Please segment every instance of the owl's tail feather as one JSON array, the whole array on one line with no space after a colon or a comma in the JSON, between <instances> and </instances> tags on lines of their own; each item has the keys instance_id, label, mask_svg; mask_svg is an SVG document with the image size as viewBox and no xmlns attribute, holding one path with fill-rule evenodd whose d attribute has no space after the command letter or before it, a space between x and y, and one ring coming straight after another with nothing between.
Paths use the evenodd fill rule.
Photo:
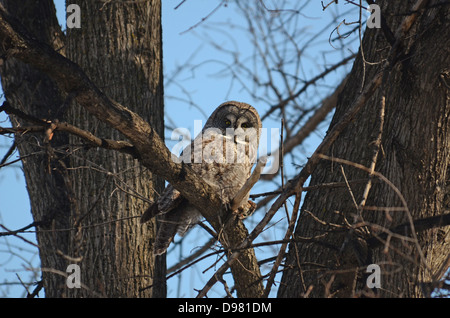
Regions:
<instances>
[{"instance_id":1,"label":"owl's tail feather","mask_svg":"<svg viewBox=\"0 0 450 318\"><path fill-rule=\"evenodd\" d=\"M179 226L180 218L180 214L178 210L173 210L165 214L160 222L159 227L154 244L154 255L160 255L165 253L170 244L173 240Z\"/></svg>"},{"instance_id":2,"label":"owl's tail feather","mask_svg":"<svg viewBox=\"0 0 450 318\"><path fill-rule=\"evenodd\" d=\"M150 220L158 214L159 214L159 211L157 202L154 203L145 211L141 217L140 222L141 224L144 223L148 222Z\"/></svg>"},{"instance_id":3,"label":"owl's tail feather","mask_svg":"<svg viewBox=\"0 0 450 318\"><path fill-rule=\"evenodd\" d=\"M173 240L170 240L166 241L157 241L154 247L154 249L153 251L155 255L160 255L164 254L167 250L167 249L172 241Z\"/></svg>"}]
</instances>

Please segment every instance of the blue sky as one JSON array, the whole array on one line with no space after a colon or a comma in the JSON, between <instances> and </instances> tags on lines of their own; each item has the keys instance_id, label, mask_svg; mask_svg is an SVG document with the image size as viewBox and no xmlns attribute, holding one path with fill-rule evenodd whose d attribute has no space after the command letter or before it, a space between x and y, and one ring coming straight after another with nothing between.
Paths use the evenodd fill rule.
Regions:
<instances>
[{"instance_id":1,"label":"blue sky","mask_svg":"<svg viewBox=\"0 0 450 318\"><path fill-rule=\"evenodd\" d=\"M211 15L220 1L204 0L188 0L176 9L181 0L163 0L163 36L164 72L167 80L173 76L175 71L187 64L198 66L183 70L176 78L175 82L169 82L165 89L166 125L170 127L184 127L193 130L195 119L205 122L206 118L218 105L227 100L239 100L253 104L262 114L268 106L255 105L252 97L236 81L230 86L230 77L220 75L226 73L224 67L220 62L229 63L230 56L219 53L210 46L205 39L212 38L225 47L237 48L242 56L250 53L253 47L246 35L236 25L243 25L243 20L237 14L233 5L224 6ZM4 224L10 229L20 228L32 222L28 197L22 171L19 164L0 169L0 224ZM29 281L30 272L26 269L28 265L26 261L31 259L33 267L39 267L39 260L36 249L18 239L10 237L0 242L0 281L17 282L17 273L23 281ZM169 281L169 297L185 296L195 296L194 288L201 288L213 272L201 273L201 266L185 273L181 279L174 278ZM323 29L339 11L333 10L323 11L319 1L313 1L302 11L305 27L301 32L313 32L318 29ZM314 74L320 66L325 54L334 54L339 53L328 44L328 37L336 25L329 25L313 45L317 50L317 55L310 52L310 62L302 66L306 75ZM303 149L304 155L310 154L323 136L326 126L320 132L315 134L305 142ZM23 286L12 285L8 288L0 289L0 297L23 297ZM65 18L65 0L55 0L59 20L63 25ZM351 65L328 78L330 87L339 82L343 75L351 66ZM11 139L0 136L0 159L11 144ZM280 128L280 123L275 119L269 119L263 123L268 128ZM172 130L166 129L166 140L170 150L175 141L167 140ZM340 12L351 11L355 9L348 6L339 6ZM199 236L193 236L185 244L195 244ZM35 241L35 234L23 234L28 240ZM0 123L4 126L5 117L0 113ZM169 265L176 262L176 258L172 257L168 259ZM354 45L348 49L355 51L358 46ZM217 296L223 294L223 288L219 289ZM186 256L192 247L187 247ZM206 264L210 264L215 260L209 260ZM189 100L193 101L195 105L190 105ZM206 16L206 21L199 23ZM226 35L222 29L228 30ZM258 189L268 191L272 189Z\"/></svg>"}]
</instances>

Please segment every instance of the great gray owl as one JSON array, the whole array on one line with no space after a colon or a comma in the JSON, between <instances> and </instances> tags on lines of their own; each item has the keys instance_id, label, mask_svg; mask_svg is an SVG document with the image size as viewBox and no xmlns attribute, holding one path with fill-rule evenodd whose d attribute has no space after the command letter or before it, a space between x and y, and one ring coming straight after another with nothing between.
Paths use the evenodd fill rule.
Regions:
<instances>
[{"instance_id":1,"label":"great gray owl","mask_svg":"<svg viewBox=\"0 0 450 318\"><path fill-rule=\"evenodd\" d=\"M245 103L233 101L229 101L222 104L211 114L201 132L183 151L180 156L174 159L188 165L208 183L219 192L224 205L230 204L251 174L251 169L256 160L260 134L262 126L260 118L255 108ZM154 251L155 255L164 254L177 232L182 235L199 221L201 213L183 197L180 192L169 184L161 195L144 213L141 218L141 223L146 222L157 215L160 225L154 245ZM247 203L248 199L248 195L243 202Z\"/></svg>"}]
</instances>

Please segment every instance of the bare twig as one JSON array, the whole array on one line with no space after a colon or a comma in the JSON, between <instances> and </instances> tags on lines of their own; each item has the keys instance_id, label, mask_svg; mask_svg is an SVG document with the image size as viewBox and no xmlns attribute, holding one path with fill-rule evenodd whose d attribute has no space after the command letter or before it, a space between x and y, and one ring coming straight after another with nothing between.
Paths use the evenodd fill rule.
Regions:
<instances>
[{"instance_id":1,"label":"bare twig","mask_svg":"<svg viewBox=\"0 0 450 318\"><path fill-rule=\"evenodd\" d=\"M361 201L358 208L358 214L361 215L361 208L365 206L368 195L372 184L371 177L374 171L381 147L382 147L381 142L383 132L385 113L385 98L384 93L381 98L381 102L379 114L379 118L380 122L378 127L379 127L377 136L373 144L375 148L369 168L370 170L369 180L364 190Z\"/></svg>"},{"instance_id":2,"label":"bare twig","mask_svg":"<svg viewBox=\"0 0 450 318\"><path fill-rule=\"evenodd\" d=\"M267 162L267 157L263 157L258 160L258 161L251 175L247 180L243 186L236 195L231 204L231 211L234 211L240 207L243 203L244 198L247 197L248 194L254 185L259 179L262 171Z\"/></svg>"},{"instance_id":3,"label":"bare twig","mask_svg":"<svg viewBox=\"0 0 450 318\"><path fill-rule=\"evenodd\" d=\"M228 0L222 0L208 15L204 17L198 22L197 23L186 30L181 32L180 35L184 34L194 29L204 22L209 18L221 7L225 5ZM179 7L179 6L180 5L176 6Z\"/></svg>"},{"instance_id":4,"label":"bare twig","mask_svg":"<svg viewBox=\"0 0 450 318\"><path fill-rule=\"evenodd\" d=\"M3 158L0 162L0 168L3 165L14 152L17 146L16 142L14 141L6 153ZM2 127L0 127L0 134L2 134Z\"/></svg>"},{"instance_id":5,"label":"bare twig","mask_svg":"<svg viewBox=\"0 0 450 318\"><path fill-rule=\"evenodd\" d=\"M346 186L351 197L352 201L358 211L358 206L352 190L346 176L344 169L342 165L340 165L341 172L344 178L344 183L345 181Z\"/></svg>"},{"instance_id":6,"label":"bare twig","mask_svg":"<svg viewBox=\"0 0 450 318\"><path fill-rule=\"evenodd\" d=\"M6 227L2 224L0 224L0 227L4 229L7 232L3 232L3 235L1 236L6 236L11 235L16 237L33 246L38 247L39 247L38 245L33 242L29 241L31 240L26 239L19 235L19 233L26 231L22 229L21 229L17 231L12 231ZM30 227L35 225L29 225Z\"/></svg>"},{"instance_id":7,"label":"bare twig","mask_svg":"<svg viewBox=\"0 0 450 318\"><path fill-rule=\"evenodd\" d=\"M188 0L182 0L175 8L174 6L174 10L176 10Z\"/></svg>"},{"instance_id":8,"label":"bare twig","mask_svg":"<svg viewBox=\"0 0 450 318\"><path fill-rule=\"evenodd\" d=\"M263 0L258 1L260 2L263 8L269 12L274 13L287 12L296 13L294 14L299 14L300 12L299 10L293 9L269 9L265 4Z\"/></svg>"},{"instance_id":9,"label":"bare twig","mask_svg":"<svg viewBox=\"0 0 450 318\"><path fill-rule=\"evenodd\" d=\"M275 276L277 272L282 260L284 259L287 246L287 244L290 240L293 234L299 210L301 199L301 193L297 193L294 204L292 213L287 230L284 237L284 241L281 246L269 276L264 293L264 297L268 297L272 286L274 282Z\"/></svg>"},{"instance_id":10,"label":"bare twig","mask_svg":"<svg viewBox=\"0 0 450 318\"><path fill-rule=\"evenodd\" d=\"M174 272L180 273L178 272L178 270L182 268L184 269L186 268L185 266L189 264L195 260L211 248L211 247L217 240L213 237L206 243L200 248L196 249L192 254L167 269L167 273L170 274Z\"/></svg>"},{"instance_id":11,"label":"bare twig","mask_svg":"<svg viewBox=\"0 0 450 318\"><path fill-rule=\"evenodd\" d=\"M367 239L368 247L371 248L376 248L382 245L383 241L387 240L389 236L393 236L395 234L402 234L402 239L408 235L414 236L413 235L414 232L419 232L434 228L441 227L450 226L450 213L441 215L435 216L414 220L412 221L413 226L411 228L411 222L403 223L394 227L390 229L384 233L375 235ZM415 241L417 239L413 237L411 241ZM439 272L442 274L442 271Z\"/></svg>"}]
</instances>

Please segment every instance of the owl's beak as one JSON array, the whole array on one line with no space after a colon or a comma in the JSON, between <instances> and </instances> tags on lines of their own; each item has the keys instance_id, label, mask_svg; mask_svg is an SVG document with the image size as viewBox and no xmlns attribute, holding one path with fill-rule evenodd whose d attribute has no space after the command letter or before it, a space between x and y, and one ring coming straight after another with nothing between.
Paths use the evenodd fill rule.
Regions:
<instances>
[{"instance_id":1,"label":"owl's beak","mask_svg":"<svg viewBox=\"0 0 450 318\"><path fill-rule=\"evenodd\" d=\"M233 136L223 135L224 138L229 140L233 140L234 138L234 142L239 144L248 145L248 141L246 141L240 140L239 136L235 135Z\"/></svg>"},{"instance_id":2,"label":"owl's beak","mask_svg":"<svg viewBox=\"0 0 450 318\"><path fill-rule=\"evenodd\" d=\"M239 136L234 136L234 142L239 144L248 145L248 141L241 140L240 141Z\"/></svg>"}]
</instances>

